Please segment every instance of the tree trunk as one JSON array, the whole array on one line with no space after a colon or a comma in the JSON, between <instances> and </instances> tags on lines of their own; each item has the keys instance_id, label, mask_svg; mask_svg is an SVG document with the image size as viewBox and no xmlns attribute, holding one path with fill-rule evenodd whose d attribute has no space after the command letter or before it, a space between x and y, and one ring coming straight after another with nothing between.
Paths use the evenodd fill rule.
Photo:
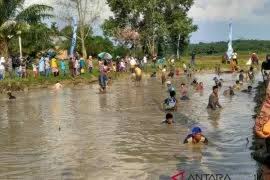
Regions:
<instances>
[{"instance_id":1,"label":"tree trunk","mask_svg":"<svg viewBox=\"0 0 270 180\"><path fill-rule=\"evenodd\" d=\"M177 59L180 59L180 36L181 38L180 33L178 37L177 50Z\"/></svg>"},{"instance_id":2,"label":"tree trunk","mask_svg":"<svg viewBox=\"0 0 270 180\"><path fill-rule=\"evenodd\" d=\"M1 50L0 51L2 56L7 58L8 57L9 57L8 42L8 40L6 39L2 39L0 45Z\"/></svg>"},{"instance_id":3,"label":"tree trunk","mask_svg":"<svg viewBox=\"0 0 270 180\"><path fill-rule=\"evenodd\" d=\"M80 27L80 31L81 41L81 52L84 59L88 58L87 57L87 54L85 44L85 38L84 40L85 36L85 33L83 27Z\"/></svg>"}]
</instances>

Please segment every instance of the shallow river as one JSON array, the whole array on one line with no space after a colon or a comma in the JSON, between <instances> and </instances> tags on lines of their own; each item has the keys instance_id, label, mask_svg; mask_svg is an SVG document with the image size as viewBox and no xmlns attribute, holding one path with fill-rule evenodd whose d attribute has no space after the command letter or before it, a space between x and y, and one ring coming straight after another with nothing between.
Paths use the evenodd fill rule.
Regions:
<instances>
[{"instance_id":1,"label":"shallow river","mask_svg":"<svg viewBox=\"0 0 270 180\"><path fill-rule=\"evenodd\" d=\"M135 87L132 81L123 81L115 82L109 89L107 94L98 94L97 84L87 87L67 88L59 92L55 92L48 90L37 90L26 93L16 94L18 100L10 102L5 98L0 99L0 179L90 179L101 180L106 179L119 180L136 179L141 180L148 179L159 180L168 179L182 169L188 174L228 174L231 179L244 180L254 179L254 175L257 170L257 164L251 157L249 147L251 147L254 107L253 95L236 92L236 96L232 98L227 98L220 94L221 102L224 108L216 112L207 111L206 107L213 82L214 75L198 75L199 81L204 81L205 89L203 94L190 91L190 102L180 102L178 112L174 113L176 122L172 127L161 123L165 115L160 109L160 104L167 95L166 88L162 86L159 79L145 79L140 87ZM210 142L208 146L193 146L181 144L194 125L199 125ZM233 83L237 77L230 75L221 76L225 81L223 90ZM180 80L172 81L179 86ZM179 99L179 87L177 93Z\"/></svg>"}]
</instances>

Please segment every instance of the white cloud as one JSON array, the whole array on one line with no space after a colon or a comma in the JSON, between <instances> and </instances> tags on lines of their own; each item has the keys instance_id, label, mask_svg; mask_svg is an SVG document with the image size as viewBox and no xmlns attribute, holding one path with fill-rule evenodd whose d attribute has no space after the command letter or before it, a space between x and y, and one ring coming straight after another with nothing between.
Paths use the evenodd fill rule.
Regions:
<instances>
[{"instance_id":1,"label":"white cloud","mask_svg":"<svg viewBox=\"0 0 270 180\"><path fill-rule=\"evenodd\" d=\"M244 21L253 22L267 20L270 18L269 14L260 15L259 11L260 12L267 11L268 8L265 6L269 5L269 0L195 0L195 3L191 9L189 13L190 16L194 18L195 21L227 21L231 19L233 19L233 21Z\"/></svg>"}]
</instances>

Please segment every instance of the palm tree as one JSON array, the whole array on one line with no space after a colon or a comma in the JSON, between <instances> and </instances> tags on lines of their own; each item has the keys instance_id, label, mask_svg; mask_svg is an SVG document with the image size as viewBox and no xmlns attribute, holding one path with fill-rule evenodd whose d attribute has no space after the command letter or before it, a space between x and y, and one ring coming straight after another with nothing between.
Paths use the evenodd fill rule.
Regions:
<instances>
[{"instance_id":1,"label":"palm tree","mask_svg":"<svg viewBox=\"0 0 270 180\"><path fill-rule=\"evenodd\" d=\"M9 55L8 47L10 40L18 35L22 31L27 31L31 25L31 24L35 24L40 23L44 18L48 18L52 17L52 15L48 13L54 9L50 6L38 4L31 5L28 7L24 8L24 0L0 0L0 10L1 8L0 15L0 54L6 57Z\"/></svg>"}]
</instances>

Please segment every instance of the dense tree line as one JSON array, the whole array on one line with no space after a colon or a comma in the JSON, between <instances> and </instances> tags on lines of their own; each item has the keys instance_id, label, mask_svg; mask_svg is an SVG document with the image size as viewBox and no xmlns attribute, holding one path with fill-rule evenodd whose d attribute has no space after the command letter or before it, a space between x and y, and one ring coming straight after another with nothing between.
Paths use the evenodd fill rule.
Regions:
<instances>
[{"instance_id":1,"label":"dense tree line","mask_svg":"<svg viewBox=\"0 0 270 180\"><path fill-rule=\"evenodd\" d=\"M105 35L112 38L119 43L127 45L136 52L138 49L147 54L154 56L154 55L163 56L169 52L175 55L181 53L189 43L190 34L197 30L197 26L193 24L192 20L187 14L194 2L193 0L131 0L106 0L114 15L104 22L103 28Z\"/></svg>"},{"instance_id":2,"label":"dense tree line","mask_svg":"<svg viewBox=\"0 0 270 180\"><path fill-rule=\"evenodd\" d=\"M250 53L254 52L258 53L263 52L270 52L270 41L264 40L236 40L234 41L233 42L233 48L235 51L246 52L250 52ZM221 42L206 43L190 44L187 50L188 55L189 54L194 51L196 54L200 54L204 55L204 54L208 55L217 54L222 54L226 52L228 47L228 43L223 41Z\"/></svg>"}]
</instances>

